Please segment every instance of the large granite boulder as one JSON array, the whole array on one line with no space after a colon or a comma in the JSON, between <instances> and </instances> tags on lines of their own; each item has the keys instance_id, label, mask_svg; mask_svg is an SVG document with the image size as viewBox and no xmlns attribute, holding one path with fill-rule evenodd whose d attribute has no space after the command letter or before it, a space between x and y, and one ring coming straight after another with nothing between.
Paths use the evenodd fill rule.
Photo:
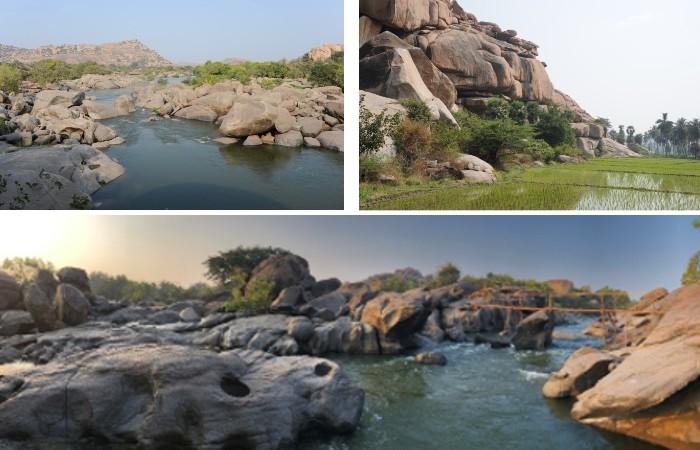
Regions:
<instances>
[{"instance_id":1,"label":"large granite boulder","mask_svg":"<svg viewBox=\"0 0 700 450\"><path fill-rule=\"evenodd\" d=\"M72 267L64 267L59 270L57 274L58 280L62 283L69 284L79 289L85 293L91 293L91 288L89 278L87 273L84 269Z\"/></svg>"},{"instance_id":2,"label":"large granite boulder","mask_svg":"<svg viewBox=\"0 0 700 450\"><path fill-rule=\"evenodd\" d=\"M43 90L36 94L32 111L35 115L39 112L52 106L60 106L69 107L82 105L85 98L85 92L47 90Z\"/></svg>"},{"instance_id":3,"label":"large granite boulder","mask_svg":"<svg viewBox=\"0 0 700 450\"><path fill-rule=\"evenodd\" d=\"M19 334L31 333L35 328L35 324L30 313L23 311L16 311L10 310L8 311L0 312L0 337L7 337Z\"/></svg>"},{"instance_id":4,"label":"large granite boulder","mask_svg":"<svg viewBox=\"0 0 700 450\"><path fill-rule=\"evenodd\" d=\"M58 325L58 314L54 299L53 293L48 293L37 283L31 283L24 289L24 309L30 313L38 329L43 332L54 330Z\"/></svg>"},{"instance_id":5,"label":"large granite boulder","mask_svg":"<svg viewBox=\"0 0 700 450\"><path fill-rule=\"evenodd\" d=\"M668 296L669 308L653 330L642 344L632 349L628 357L593 387L580 395L571 413L574 418L585 423L669 448L687 449L700 448L700 364L700 285L696 284L676 291Z\"/></svg>"},{"instance_id":6,"label":"large granite boulder","mask_svg":"<svg viewBox=\"0 0 700 450\"><path fill-rule=\"evenodd\" d=\"M16 282L14 278L5 272L0 271L0 311L21 309L22 301L22 293L20 285Z\"/></svg>"},{"instance_id":7,"label":"large granite boulder","mask_svg":"<svg viewBox=\"0 0 700 450\"><path fill-rule=\"evenodd\" d=\"M225 91L220 91L208 94L193 100L192 104L193 106L197 105L206 107L214 111L219 116L225 116L231 109L236 100L237 96L235 92Z\"/></svg>"},{"instance_id":8,"label":"large granite boulder","mask_svg":"<svg viewBox=\"0 0 700 450\"><path fill-rule=\"evenodd\" d=\"M368 16L381 23L391 28L395 28L405 30L415 30L427 25L437 25L437 22L431 21L431 4L435 4L435 0L430 1L422 0L360 0L359 8L360 14Z\"/></svg>"},{"instance_id":9,"label":"large granite boulder","mask_svg":"<svg viewBox=\"0 0 700 450\"><path fill-rule=\"evenodd\" d=\"M550 313L542 311L530 315L518 324L514 335L511 341L512 345L518 350L535 350L540 351L550 346L552 342L552 334L554 327L554 321Z\"/></svg>"},{"instance_id":10,"label":"large granite boulder","mask_svg":"<svg viewBox=\"0 0 700 450\"><path fill-rule=\"evenodd\" d=\"M376 330L372 326L365 323L351 321L349 317L343 317L335 321L326 323L316 327L313 337L309 341L308 345L310 353L314 355L323 355L332 353L343 354L378 354L382 353L381 343Z\"/></svg>"},{"instance_id":11,"label":"large granite boulder","mask_svg":"<svg viewBox=\"0 0 700 450\"><path fill-rule=\"evenodd\" d=\"M411 296L392 293L385 293L367 302L363 309L361 321L377 329L382 335L391 339L401 340L421 331L431 312L429 301L423 296Z\"/></svg>"},{"instance_id":12,"label":"large granite boulder","mask_svg":"<svg viewBox=\"0 0 700 450\"><path fill-rule=\"evenodd\" d=\"M181 346L149 345L105 347L92 352L80 353L44 366L31 367L0 380L0 438L10 438L31 447L53 440L75 443L88 437L99 439L100 444L135 445L145 449L181 448L194 449L230 448L272 450L293 447L302 431L319 431L345 433L353 431L358 425L364 402L364 392L353 385L340 367L331 361L308 357L279 358L256 352L229 352L220 354Z\"/></svg>"},{"instance_id":13,"label":"large granite boulder","mask_svg":"<svg viewBox=\"0 0 700 450\"><path fill-rule=\"evenodd\" d=\"M236 102L228 113L223 119L220 128L220 132L226 136L239 138L263 134L269 131L274 127L278 112L278 108L261 101L254 100Z\"/></svg>"},{"instance_id":14,"label":"large granite boulder","mask_svg":"<svg viewBox=\"0 0 700 450\"><path fill-rule=\"evenodd\" d=\"M579 350L572 355L561 369L552 375L543 388L543 393L545 397L552 398L558 398L575 397L591 388L601 379L609 373L613 365L619 361L619 358L609 353L593 348L586 347Z\"/></svg>"},{"instance_id":15,"label":"large granite boulder","mask_svg":"<svg viewBox=\"0 0 700 450\"><path fill-rule=\"evenodd\" d=\"M77 326L87 321L90 313L90 303L81 291L72 285L68 284L59 284L55 298L55 302L59 320L64 324L68 326Z\"/></svg>"},{"instance_id":16,"label":"large granite boulder","mask_svg":"<svg viewBox=\"0 0 700 450\"><path fill-rule=\"evenodd\" d=\"M298 286L309 287L313 285L314 281L310 274L308 262L304 259L296 255L289 254L273 256L264 261L255 268L246 287L246 295L249 295L257 286L259 281L262 280L270 282L274 285L270 294L272 299L276 298L283 289L293 286Z\"/></svg>"},{"instance_id":17,"label":"large granite boulder","mask_svg":"<svg viewBox=\"0 0 700 450\"><path fill-rule=\"evenodd\" d=\"M196 120L204 122L213 122L217 119L218 115L214 110L209 107L205 105L192 105L179 110L175 114L175 116L181 118L191 120Z\"/></svg>"}]
</instances>

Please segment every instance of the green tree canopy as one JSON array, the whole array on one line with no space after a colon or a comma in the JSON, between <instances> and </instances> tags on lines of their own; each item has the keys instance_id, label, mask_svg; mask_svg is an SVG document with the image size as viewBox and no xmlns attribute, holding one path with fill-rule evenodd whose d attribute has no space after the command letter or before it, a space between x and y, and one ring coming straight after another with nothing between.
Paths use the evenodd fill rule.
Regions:
<instances>
[{"instance_id":1,"label":"green tree canopy","mask_svg":"<svg viewBox=\"0 0 700 450\"><path fill-rule=\"evenodd\" d=\"M207 269L206 277L222 286L230 286L233 284L241 284L240 276L244 277L243 281L247 280L254 268L267 259L273 256L290 254L286 249L279 248L254 246L256 247L246 247L240 246L235 249L224 252L220 252L218 255L208 258L204 263Z\"/></svg>"},{"instance_id":2,"label":"green tree canopy","mask_svg":"<svg viewBox=\"0 0 700 450\"><path fill-rule=\"evenodd\" d=\"M40 258L20 257L14 257L3 260L2 269L14 278L19 284L25 284L34 281L39 270L48 270L52 272L55 270L53 264Z\"/></svg>"},{"instance_id":3,"label":"green tree canopy","mask_svg":"<svg viewBox=\"0 0 700 450\"><path fill-rule=\"evenodd\" d=\"M0 64L0 91L7 93L18 92L20 88L22 77L20 70L13 66L6 64Z\"/></svg>"}]
</instances>

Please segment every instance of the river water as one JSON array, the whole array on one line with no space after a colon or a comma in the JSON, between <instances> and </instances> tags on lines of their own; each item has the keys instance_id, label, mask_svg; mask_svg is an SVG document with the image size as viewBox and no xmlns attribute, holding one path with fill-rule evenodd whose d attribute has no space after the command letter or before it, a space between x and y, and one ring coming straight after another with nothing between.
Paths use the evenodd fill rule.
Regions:
<instances>
[{"instance_id":1,"label":"river water","mask_svg":"<svg viewBox=\"0 0 700 450\"><path fill-rule=\"evenodd\" d=\"M222 145L212 141L220 136L215 125L190 120L164 119L153 122L144 122L152 114L137 107L137 112L128 116L101 121L105 125L112 127L126 140L126 144L108 149L106 153L125 167L125 175L105 186L92 196L97 209L118 210L337 210L343 209L343 153L325 150L306 148L292 149L278 146L246 147L239 145ZM101 101L113 102L118 96L130 93L130 88L86 93Z\"/></svg>"},{"instance_id":2,"label":"river water","mask_svg":"<svg viewBox=\"0 0 700 450\"><path fill-rule=\"evenodd\" d=\"M307 439L300 448L311 450L453 450L463 449L486 450L652 450L656 447L576 423L569 417L572 401L548 400L542 396L541 389L550 374L560 368L571 353L584 345L599 345L597 341L581 337L578 341L557 340L555 347L544 352L518 352L468 344L445 344L438 349L447 356L449 363L444 367L418 365L408 357L350 357L334 358L356 382L366 390L366 402L360 428L352 435L330 438L316 437ZM579 336L586 323L556 329Z\"/></svg>"}]
</instances>

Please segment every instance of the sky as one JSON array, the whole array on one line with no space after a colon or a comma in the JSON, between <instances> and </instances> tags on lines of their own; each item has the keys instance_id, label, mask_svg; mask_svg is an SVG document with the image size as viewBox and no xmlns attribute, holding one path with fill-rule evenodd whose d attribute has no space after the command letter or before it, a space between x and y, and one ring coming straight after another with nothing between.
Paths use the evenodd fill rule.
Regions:
<instances>
[{"instance_id":1,"label":"sky","mask_svg":"<svg viewBox=\"0 0 700 450\"><path fill-rule=\"evenodd\" d=\"M591 114L611 119L614 125L634 125L638 132L646 132L665 111L672 119L700 117L700 91L697 87L697 81L700 77L700 58L695 57L700 50L700 34L696 31L700 16L700 3L696 0L589 0L584 3L556 0L460 0L462 7L476 15L479 20L498 23L502 29L516 29L521 37L539 44L541 59L548 63L548 72L556 87L570 95Z\"/></svg>"},{"instance_id":2,"label":"sky","mask_svg":"<svg viewBox=\"0 0 700 450\"><path fill-rule=\"evenodd\" d=\"M18 2L3 1L2 10L3 25L0 29L0 43L25 48L34 48L48 44L85 43L96 44L134 39L138 39L174 63L200 63L210 60L237 58L252 60L276 60L300 57L312 48L325 44L343 42L343 0L308 0L300 1L278 0L207 0L203 1L181 0L161 0L123 1L116 4L97 2L93 0L23 0ZM28 16L28 11L43 11Z\"/></svg>"},{"instance_id":3,"label":"sky","mask_svg":"<svg viewBox=\"0 0 700 450\"><path fill-rule=\"evenodd\" d=\"M40 213L6 215L0 219L6 232L0 233L0 260L13 256L39 257L53 262L56 268L69 265L116 275L122 273L135 280L156 282L166 280L185 285L204 280L203 260L219 252L243 245L280 246L300 255L309 261L312 273L318 279L337 277L344 281L359 281L373 274L390 272L398 268L415 267L425 274L432 273L447 262L453 262L466 274L508 273L518 278L552 279L565 278L597 289L607 285L627 290L635 298L656 287L677 288L688 260L700 247L700 233L692 227L693 217L679 216L459 216L338 216L334 217L136 216L95 216L53 215L49 221Z\"/></svg>"}]
</instances>

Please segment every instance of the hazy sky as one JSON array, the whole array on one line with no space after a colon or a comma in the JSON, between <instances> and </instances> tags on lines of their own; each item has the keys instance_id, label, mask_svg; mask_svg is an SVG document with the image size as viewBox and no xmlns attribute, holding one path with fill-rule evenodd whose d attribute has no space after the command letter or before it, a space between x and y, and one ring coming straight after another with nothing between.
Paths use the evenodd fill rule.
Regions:
<instances>
[{"instance_id":1,"label":"hazy sky","mask_svg":"<svg viewBox=\"0 0 700 450\"><path fill-rule=\"evenodd\" d=\"M48 44L113 42L137 38L175 63L194 63L235 57L253 60L276 60L301 56L311 48L328 43L343 43L343 0L306 0L300 1L278 0L206 0L202 1L182 0L149 0L106 3L93 0L23 0L18 2L2 1L2 24L0 28L0 44L31 48Z\"/></svg>"},{"instance_id":2,"label":"hazy sky","mask_svg":"<svg viewBox=\"0 0 700 450\"><path fill-rule=\"evenodd\" d=\"M430 274L447 261L455 262L466 274L483 275L489 272L508 273L520 278L565 278L597 288L607 285L626 289L636 296L655 287L676 288L688 260L700 247L700 233L692 228L692 217L563 217L557 216L435 217L237 217L65 216L52 216L48 222L42 214L13 214L1 218L4 232L0 234L0 260L10 256L34 256L53 261L56 266L72 265L115 274L125 274L134 279L152 281L168 280L188 284L201 280L204 270L201 263L209 256L240 245L267 245L284 247L306 258L316 278L338 277L346 281L358 281L370 275L410 266Z\"/></svg>"},{"instance_id":3,"label":"hazy sky","mask_svg":"<svg viewBox=\"0 0 700 450\"><path fill-rule=\"evenodd\" d=\"M480 20L496 22L504 29L516 29L519 35L540 45L540 57L549 64L548 71L556 87L572 96L591 114L610 118L614 124L634 125L638 131L647 131L662 112L668 112L673 120L683 116L687 118L700 117L700 91L697 87L697 81L700 77L700 59L696 56L700 48L700 34L696 31L700 16L700 3L696 0L589 0L583 3L557 0L459 0L466 10L475 13Z\"/></svg>"}]
</instances>

